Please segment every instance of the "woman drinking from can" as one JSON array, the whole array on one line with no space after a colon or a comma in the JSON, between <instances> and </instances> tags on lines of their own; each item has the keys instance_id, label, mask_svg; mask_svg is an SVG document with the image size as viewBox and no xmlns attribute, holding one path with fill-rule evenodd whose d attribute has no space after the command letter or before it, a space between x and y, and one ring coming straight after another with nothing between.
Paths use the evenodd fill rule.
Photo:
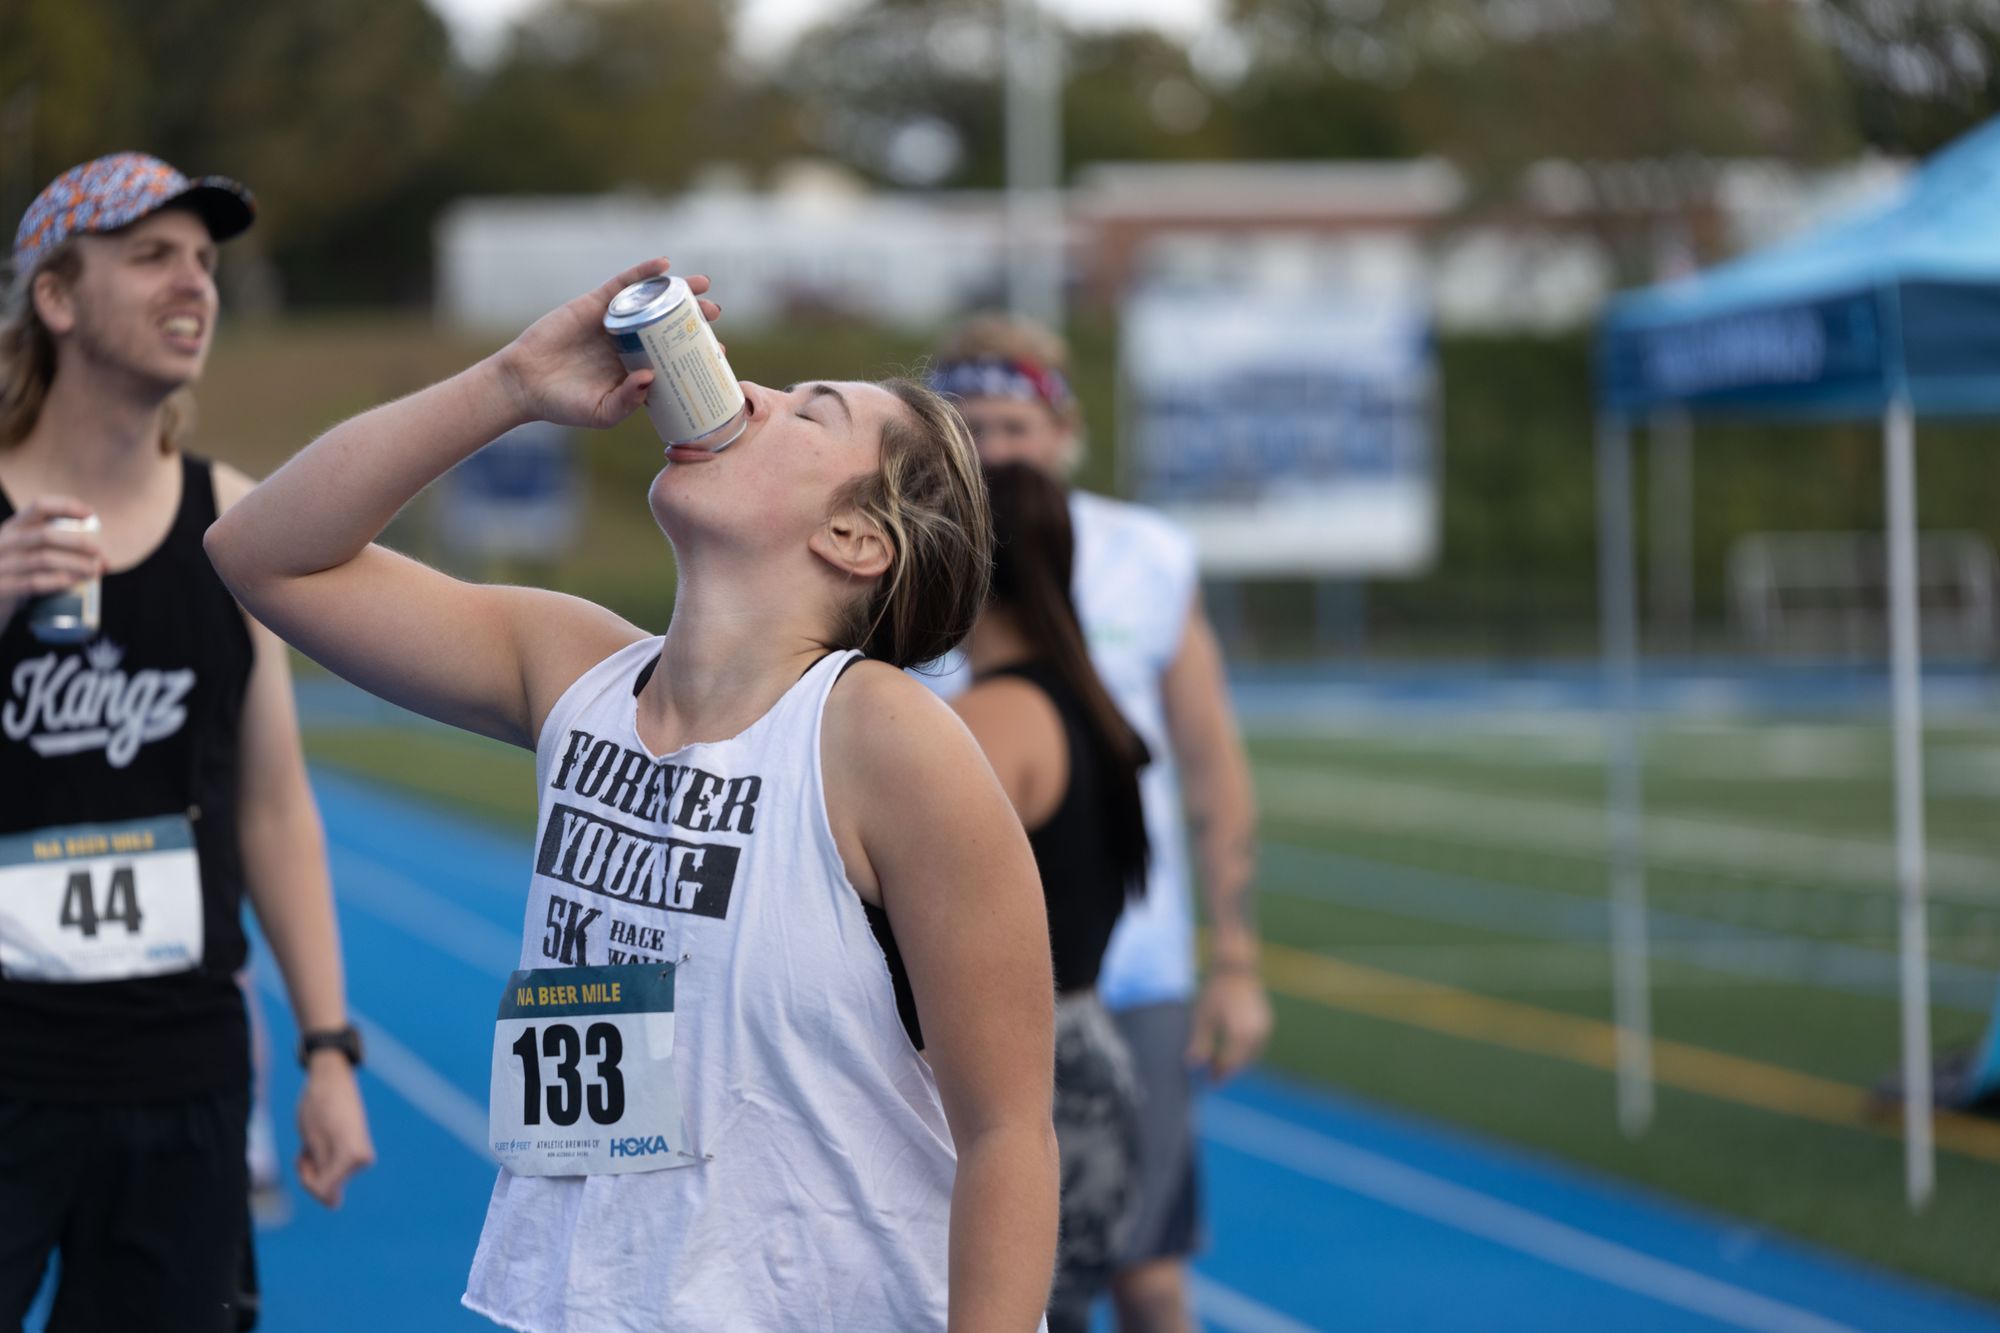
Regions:
<instances>
[{"instance_id":1,"label":"woman drinking from can","mask_svg":"<svg viewBox=\"0 0 2000 1333\"><path fill-rule=\"evenodd\" d=\"M1051 1127L1052 1002L1046 925L1032 857L1018 820L970 735L902 666L930 660L964 635L986 592L990 524L969 436L943 400L908 382L744 386L746 423L725 453L673 446L648 498L679 566L675 611L665 636L650 636L602 607L546 590L464 584L372 543L416 492L489 440L531 418L604 428L639 408L652 378L624 367L601 324L615 295L666 270L654 260L551 312L496 355L431 388L348 421L309 446L210 530L216 568L254 613L311 656L381 696L446 722L534 749L541 806L520 966L503 994L493 1056L492 1146L503 1162L464 1299L473 1310L518 1329L1034 1329L1047 1294L1056 1230L1056 1159Z\"/></svg>"}]
</instances>

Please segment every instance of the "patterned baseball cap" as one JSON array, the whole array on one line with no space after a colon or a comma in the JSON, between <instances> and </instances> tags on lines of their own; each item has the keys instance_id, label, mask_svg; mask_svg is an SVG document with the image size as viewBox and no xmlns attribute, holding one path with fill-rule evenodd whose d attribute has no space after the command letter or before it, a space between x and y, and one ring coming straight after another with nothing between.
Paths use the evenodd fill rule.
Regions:
<instances>
[{"instance_id":1,"label":"patterned baseball cap","mask_svg":"<svg viewBox=\"0 0 2000 1333\"><path fill-rule=\"evenodd\" d=\"M165 162L144 153L124 152L104 156L67 170L53 180L30 205L19 224L13 247L14 273L27 273L56 245L73 235L109 232L131 224L171 204L186 203L202 217L215 241L224 241L246 230L254 220L256 204L248 188L221 175L190 179Z\"/></svg>"}]
</instances>

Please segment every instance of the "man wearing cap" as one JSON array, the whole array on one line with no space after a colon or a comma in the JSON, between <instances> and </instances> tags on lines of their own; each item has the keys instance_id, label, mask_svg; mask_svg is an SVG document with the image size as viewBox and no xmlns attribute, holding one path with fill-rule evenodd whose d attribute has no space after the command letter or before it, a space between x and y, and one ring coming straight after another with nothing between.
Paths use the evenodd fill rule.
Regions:
<instances>
[{"instance_id":1,"label":"man wearing cap","mask_svg":"<svg viewBox=\"0 0 2000 1333\"><path fill-rule=\"evenodd\" d=\"M245 1144L250 1075L245 1009L233 977L247 954L240 904L247 890L288 987L308 1071L299 1105L301 1184L328 1206L374 1155L354 1073L361 1047L348 1019L322 834L304 771L286 661L279 640L246 617L211 570L200 544L208 523L251 486L240 473L181 451L192 385L205 362L217 313L216 246L251 225L255 205L244 187L217 176L192 180L146 154L119 153L68 170L41 192L19 224L0 330L0 1180L0 1327L18 1327L54 1252L61 1258L51 1329L229 1329L243 1326L237 1283L247 1241ZM37 612L38 599L98 578L98 614L66 627ZM95 532L59 521L96 519Z\"/></svg>"}]
</instances>

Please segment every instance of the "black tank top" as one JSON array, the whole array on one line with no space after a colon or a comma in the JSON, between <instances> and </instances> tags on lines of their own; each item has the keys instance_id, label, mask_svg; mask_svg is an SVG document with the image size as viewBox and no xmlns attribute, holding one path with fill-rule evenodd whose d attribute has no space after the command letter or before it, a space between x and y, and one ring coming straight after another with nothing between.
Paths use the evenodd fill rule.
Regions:
<instances>
[{"instance_id":1,"label":"black tank top","mask_svg":"<svg viewBox=\"0 0 2000 1333\"><path fill-rule=\"evenodd\" d=\"M0 631L0 835L54 826L185 814L191 817L202 884L204 935L201 965L194 971L112 982L58 983L0 979L0 1095L39 1101L139 1101L182 1097L243 1087L249 1078L247 1025L234 974L245 962L247 946L241 919L243 876L238 825L239 737L252 659L251 638L242 613L206 558L201 538L217 513L210 463L183 455L181 502L167 538L136 567L103 578L100 634L88 643L50 646L33 637L24 605ZM0 521L16 512L10 499L0 493Z\"/></svg>"},{"instance_id":2,"label":"black tank top","mask_svg":"<svg viewBox=\"0 0 2000 1333\"><path fill-rule=\"evenodd\" d=\"M1103 773L1112 760L1089 725L1082 701L1054 669L1034 660L985 672L978 678L1019 677L1041 690L1053 703L1061 719L1069 756L1067 788L1052 815L1027 833L1044 889L1058 995L1095 986L1103 956L1126 899L1127 887L1106 831L1111 823L1103 796Z\"/></svg>"}]
</instances>

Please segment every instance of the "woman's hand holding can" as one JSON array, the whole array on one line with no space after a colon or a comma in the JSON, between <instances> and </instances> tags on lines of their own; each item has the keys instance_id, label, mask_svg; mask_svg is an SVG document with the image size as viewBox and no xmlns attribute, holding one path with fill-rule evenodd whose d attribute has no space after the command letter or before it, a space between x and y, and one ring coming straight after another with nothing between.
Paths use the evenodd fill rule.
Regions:
<instances>
[{"instance_id":1,"label":"woman's hand holding can","mask_svg":"<svg viewBox=\"0 0 2000 1333\"><path fill-rule=\"evenodd\" d=\"M646 401L652 373L628 371L604 330L603 319L614 297L631 284L666 273L667 260L655 259L634 267L540 318L497 355L497 363L521 420L543 420L564 425L603 428L616 424ZM698 276L686 280L697 296L709 289L708 279ZM703 315L713 320L720 312L712 302L702 301Z\"/></svg>"},{"instance_id":2,"label":"woman's hand holding can","mask_svg":"<svg viewBox=\"0 0 2000 1333\"><path fill-rule=\"evenodd\" d=\"M710 453L719 452L740 436L748 422L747 403L741 386L709 324L712 303L699 302L694 282L656 274L629 285L613 298L603 317L603 327L626 370L652 376L645 402L657 435L670 452L682 447Z\"/></svg>"}]
</instances>

